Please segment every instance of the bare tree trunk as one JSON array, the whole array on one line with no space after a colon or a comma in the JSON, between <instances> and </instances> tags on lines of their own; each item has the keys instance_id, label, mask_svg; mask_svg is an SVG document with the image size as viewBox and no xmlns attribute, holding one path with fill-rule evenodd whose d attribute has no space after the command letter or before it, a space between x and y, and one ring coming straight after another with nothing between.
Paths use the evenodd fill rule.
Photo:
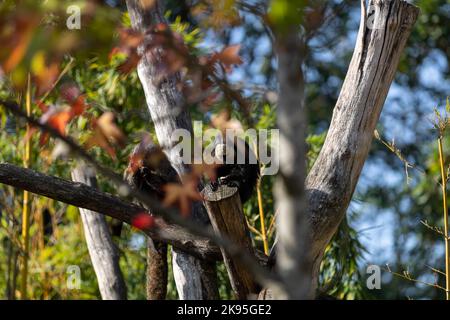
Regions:
<instances>
[{"instance_id":1,"label":"bare tree trunk","mask_svg":"<svg viewBox=\"0 0 450 320\"><path fill-rule=\"evenodd\" d=\"M392 82L402 53L414 24L419 14L419 9L403 0L370 1L369 4L376 14L368 18L366 2L361 0L361 23L352 60L334 111L327 137L319 155L306 180L306 187L309 201L308 216L312 228L311 257L313 258L312 283L314 289L317 285L319 270L325 248L345 215L370 148L375 128Z\"/></svg>"},{"instance_id":2,"label":"bare tree trunk","mask_svg":"<svg viewBox=\"0 0 450 320\"><path fill-rule=\"evenodd\" d=\"M178 74L169 76L162 81L157 80L160 78L154 66L145 54L144 54L138 66L138 74L142 84L150 114L154 124L157 137L160 145L164 147L173 166L180 175L189 170L180 160L180 156L172 147L175 142L170 140L172 133L177 129L185 129L192 133L192 125L190 116L185 107L184 98L181 92L176 88ZM172 251L174 275L178 292L180 299L196 300L201 299L214 299L218 297L215 269L215 265L198 259L174 248ZM158 23L166 23L162 10L161 1L155 1L154 5L148 9L142 8L140 0L126 0L127 6L134 30L144 31L149 27ZM193 207L192 218L204 224L209 223L207 215L201 203L196 203Z\"/></svg>"},{"instance_id":3,"label":"bare tree trunk","mask_svg":"<svg viewBox=\"0 0 450 320\"><path fill-rule=\"evenodd\" d=\"M253 256L254 252L245 216L242 207L242 203L237 188L233 188L226 186L221 186L214 192L209 184L202 192L204 199L205 206L208 212L209 217L215 231L221 235L225 235ZM255 275L250 272L244 265L231 256L223 249L221 249L225 264L233 290L237 299L242 300L251 299L257 297L259 287L255 280Z\"/></svg>"},{"instance_id":4,"label":"bare tree trunk","mask_svg":"<svg viewBox=\"0 0 450 320\"><path fill-rule=\"evenodd\" d=\"M147 287L146 285L147 293L147 300L162 300L166 299L168 278L168 269L167 248L167 244L161 243L163 242L153 241L149 236L147 239Z\"/></svg>"},{"instance_id":5,"label":"bare tree trunk","mask_svg":"<svg viewBox=\"0 0 450 320\"><path fill-rule=\"evenodd\" d=\"M314 293L317 286L320 266L325 248L336 231L347 210L371 145L373 134L407 40L419 14L419 9L403 0L371 0L369 4L372 14L368 16L366 1L361 0L361 23L353 56L339 97L334 109L332 121L323 147L305 182L307 201L306 215L310 229L310 257L312 265L310 272L310 292ZM278 257L285 248L278 248L278 242L272 251ZM280 228L277 233L279 237L287 231ZM280 93L281 99L289 93Z\"/></svg>"},{"instance_id":6,"label":"bare tree trunk","mask_svg":"<svg viewBox=\"0 0 450 320\"><path fill-rule=\"evenodd\" d=\"M96 274L101 295L103 300L127 300L126 285L119 264L119 254L115 245L113 242L105 216L89 210L80 208L80 214L82 219L86 241L93 266ZM81 165L72 170L72 177L73 181L84 183L97 189L97 182L94 171L86 165Z\"/></svg>"},{"instance_id":7,"label":"bare tree trunk","mask_svg":"<svg viewBox=\"0 0 450 320\"><path fill-rule=\"evenodd\" d=\"M277 219L277 240L278 244L277 257L277 270L281 277L285 286L286 292L277 294L277 298L285 298L302 299L310 297L310 267L308 234L309 230L306 216L304 184L305 178L305 129L306 123L304 108L304 81L302 67L304 51L303 39L298 33L297 27L282 33L276 33L276 50L278 61L279 98L277 109L277 123L280 131L279 158L280 168L274 188L276 204L279 215Z\"/></svg>"}]
</instances>

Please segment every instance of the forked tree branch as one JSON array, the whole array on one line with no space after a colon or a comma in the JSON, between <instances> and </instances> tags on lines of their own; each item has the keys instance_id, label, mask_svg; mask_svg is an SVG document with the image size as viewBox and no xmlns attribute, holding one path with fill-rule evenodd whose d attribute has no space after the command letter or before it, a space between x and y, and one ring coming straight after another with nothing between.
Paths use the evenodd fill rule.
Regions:
<instances>
[{"instance_id":1,"label":"forked tree branch","mask_svg":"<svg viewBox=\"0 0 450 320\"><path fill-rule=\"evenodd\" d=\"M340 95L336 104L328 133L322 149L306 180L306 188L308 195L308 217L311 228L311 257L313 261L312 279L313 287L317 285L318 272L325 248L337 229L348 207L370 148L376 126L390 87L395 75L399 61L411 31L419 15L419 8L403 0L370 0L369 5L375 12L368 18L366 0L361 0L361 23L354 53Z\"/></svg>"}]
</instances>

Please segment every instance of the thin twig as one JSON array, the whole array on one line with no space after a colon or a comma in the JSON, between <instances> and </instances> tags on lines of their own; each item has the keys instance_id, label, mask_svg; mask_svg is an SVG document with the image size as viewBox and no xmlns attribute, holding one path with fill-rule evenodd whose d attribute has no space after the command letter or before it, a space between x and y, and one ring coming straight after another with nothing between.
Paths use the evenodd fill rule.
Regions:
<instances>
[{"instance_id":1,"label":"thin twig","mask_svg":"<svg viewBox=\"0 0 450 320\"><path fill-rule=\"evenodd\" d=\"M439 289L444 291L447 292L447 290L443 287L435 283L435 284L424 281L418 279L412 278L409 272L407 271L403 271L403 274L395 272L390 269L389 265L386 265L386 267L384 270L390 273L395 276L405 279L409 281L422 284Z\"/></svg>"}]
</instances>

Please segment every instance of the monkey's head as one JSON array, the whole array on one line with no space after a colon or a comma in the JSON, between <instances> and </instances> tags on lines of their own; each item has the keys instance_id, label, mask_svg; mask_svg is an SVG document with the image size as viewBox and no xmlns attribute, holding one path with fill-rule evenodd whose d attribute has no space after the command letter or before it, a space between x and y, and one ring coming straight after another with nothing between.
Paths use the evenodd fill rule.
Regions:
<instances>
[{"instance_id":1,"label":"monkey's head","mask_svg":"<svg viewBox=\"0 0 450 320\"><path fill-rule=\"evenodd\" d=\"M243 139L236 137L232 139L222 139L220 138L216 140L215 145L213 152L213 155L216 161L222 164L236 165L243 164L258 164L257 158L254 152L247 142Z\"/></svg>"}]
</instances>

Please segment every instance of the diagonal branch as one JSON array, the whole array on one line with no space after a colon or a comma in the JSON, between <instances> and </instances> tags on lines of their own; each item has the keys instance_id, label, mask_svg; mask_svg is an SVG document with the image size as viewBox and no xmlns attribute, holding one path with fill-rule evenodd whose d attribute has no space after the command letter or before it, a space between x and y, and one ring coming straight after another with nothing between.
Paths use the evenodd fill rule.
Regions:
<instances>
[{"instance_id":1,"label":"diagonal branch","mask_svg":"<svg viewBox=\"0 0 450 320\"><path fill-rule=\"evenodd\" d=\"M311 256L313 260L313 285L317 285L317 277L324 250L340 223L349 205L373 139L373 134L403 51L412 28L418 17L419 9L403 0L383 0L369 1L369 5L375 10L375 14L368 17L366 2L362 0L361 5L362 10L360 27L355 49L340 95L336 104L327 137L320 153L306 180L306 187L309 202L308 215L312 230Z\"/></svg>"},{"instance_id":2,"label":"diagonal branch","mask_svg":"<svg viewBox=\"0 0 450 320\"><path fill-rule=\"evenodd\" d=\"M72 205L109 216L129 224L131 224L134 218L146 210L138 205L123 200L108 193L106 193L82 183L69 181L56 177L43 174L30 169L20 167L6 163L0 163L0 183L8 185L63 202ZM165 222L161 217L155 217L155 228L143 230L145 234L156 240L171 244L171 245L196 256L214 261L220 259L221 255L219 249L209 239L192 235L183 228L179 226Z\"/></svg>"}]
</instances>

